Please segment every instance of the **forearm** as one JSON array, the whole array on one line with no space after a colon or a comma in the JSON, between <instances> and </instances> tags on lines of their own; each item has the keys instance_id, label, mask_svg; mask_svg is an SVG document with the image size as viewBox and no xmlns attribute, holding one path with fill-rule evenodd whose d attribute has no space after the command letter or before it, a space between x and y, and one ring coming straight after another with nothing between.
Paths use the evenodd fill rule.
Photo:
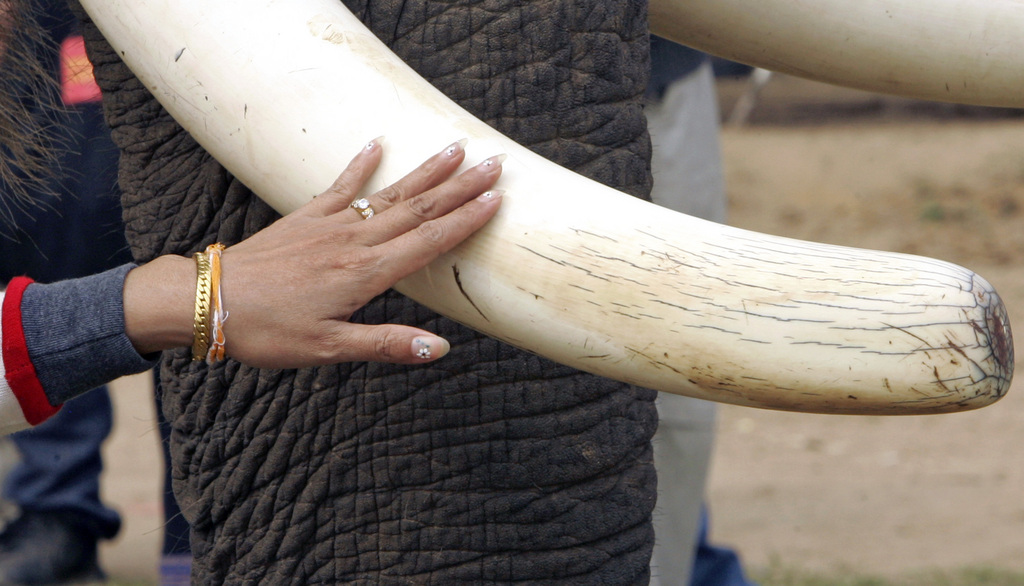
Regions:
<instances>
[{"instance_id":1,"label":"forearm","mask_svg":"<svg viewBox=\"0 0 1024 586\"><path fill-rule=\"evenodd\" d=\"M186 257L167 255L134 269L126 277L124 287L124 316L126 334L141 355L177 347L186 347L192 345L195 293L197 273L194 261Z\"/></svg>"},{"instance_id":2,"label":"forearm","mask_svg":"<svg viewBox=\"0 0 1024 586\"><path fill-rule=\"evenodd\" d=\"M126 335L122 292L126 275L131 266L127 265L95 276L49 284L32 284L26 279L15 279L4 294L1 325L4 375L0 387L0 432L7 433L42 422L56 411L63 402L118 377L143 371L153 366L155 361L139 355Z\"/></svg>"}]
</instances>

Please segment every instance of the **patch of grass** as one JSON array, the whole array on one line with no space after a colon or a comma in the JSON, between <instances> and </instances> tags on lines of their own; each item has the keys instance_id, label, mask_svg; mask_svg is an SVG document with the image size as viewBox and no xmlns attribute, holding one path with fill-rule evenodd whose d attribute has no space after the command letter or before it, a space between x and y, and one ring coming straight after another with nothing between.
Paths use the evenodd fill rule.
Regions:
<instances>
[{"instance_id":1,"label":"patch of grass","mask_svg":"<svg viewBox=\"0 0 1024 586\"><path fill-rule=\"evenodd\" d=\"M850 569L842 569L829 572L807 570L788 565L773 560L767 568L757 568L749 569L750 578L761 586L1024 586L1024 573L983 566L976 566L950 570L924 570L893 577L885 577Z\"/></svg>"},{"instance_id":2,"label":"patch of grass","mask_svg":"<svg viewBox=\"0 0 1024 586\"><path fill-rule=\"evenodd\" d=\"M940 202L933 201L926 204L923 208L920 215L921 219L930 222L941 222L947 219L947 213L944 207Z\"/></svg>"}]
</instances>

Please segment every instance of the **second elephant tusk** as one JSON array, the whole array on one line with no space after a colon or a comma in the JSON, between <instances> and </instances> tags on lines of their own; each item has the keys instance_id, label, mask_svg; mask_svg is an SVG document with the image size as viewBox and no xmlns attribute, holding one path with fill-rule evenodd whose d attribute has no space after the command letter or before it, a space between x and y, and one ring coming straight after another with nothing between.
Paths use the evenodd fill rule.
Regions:
<instances>
[{"instance_id":1,"label":"second elephant tusk","mask_svg":"<svg viewBox=\"0 0 1024 586\"><path fill-rule=\"evenodd\" d=\"M719 56L771 70L842 86L921 99L1001 107L1024 108L1024 35L1024 3L1014 0L820 0L650 0L651 32Z\"/></svg>"},{"instance_id":2,"label":"second elephant tusk","mask_svg":"<svg viewBox=\"0 0 1024 586\"><path fill-rule=\"evenodd\" d=\"M668 392L751 406L831 413L922 413L957 411L989 404L1006 393L1013 370L1013 350L1005 309L991 286L967 269L930 259L803 242L726 227L668 211L585 179L536 155L469 115L413 72L339 3L323 0L243 2L239 0L87 0L82 3L121 57L177 120L228 169L283 214L289 212L332 183L344 153L356 152L368 136L387 135L390 146L370 192L396 180L443 144L468 136L474 155L508 152L500 185L508 194L499 215L476 236L396 287L416 301L484 333L579 369Z\"/></svg>"}]
</instances>

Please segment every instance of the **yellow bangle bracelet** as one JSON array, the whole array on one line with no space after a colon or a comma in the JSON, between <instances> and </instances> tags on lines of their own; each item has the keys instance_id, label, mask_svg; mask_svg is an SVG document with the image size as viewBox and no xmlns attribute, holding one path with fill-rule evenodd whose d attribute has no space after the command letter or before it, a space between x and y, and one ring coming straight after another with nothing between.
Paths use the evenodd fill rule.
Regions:
<instances>
[{"instance_id":1,"label":"yellow bangle bracelet","mask_svg":"<svg viewBox=\"0 0 1024 586\"><path fill-rule=\"evenodd\" d=\"M210 318L212 279L210 262L207 255L202 252L196 252L193 257L197 266L197 277L192 355L193 360L204 360L210 343Z\"/></svg>"}]
</instances>

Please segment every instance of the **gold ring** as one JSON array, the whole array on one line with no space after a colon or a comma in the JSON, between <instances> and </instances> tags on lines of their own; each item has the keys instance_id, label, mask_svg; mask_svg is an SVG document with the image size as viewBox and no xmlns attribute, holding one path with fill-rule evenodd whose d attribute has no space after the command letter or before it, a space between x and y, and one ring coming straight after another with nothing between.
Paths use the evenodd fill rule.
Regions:
<instances>
[{"instance_id":1,"label":"gold ring","mask_svg":"<svg viewBox=\"0 0 1024 586\"><path fill-rule=\"evenodd\" d=\"M350 207L358 211L364 219L370 219L376 214L370 203L366 198L360 198L352 203Z\"/></svg>"}]
</instances>

